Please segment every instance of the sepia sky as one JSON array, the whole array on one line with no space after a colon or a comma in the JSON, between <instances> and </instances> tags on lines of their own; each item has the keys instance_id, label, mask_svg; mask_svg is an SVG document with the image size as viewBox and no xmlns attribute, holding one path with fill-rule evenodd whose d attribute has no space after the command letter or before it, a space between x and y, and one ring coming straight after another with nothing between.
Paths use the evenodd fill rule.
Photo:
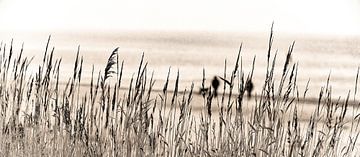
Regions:
<instances>
[{"instance_id":1,"label":"sepia sky","mask_svg":"<svg viewBox=\"0 0 360 157\"><path fill-rule=\"evenodd\" d=\"M84 31L95 30L99 31L118 30L167 30L184 31L188 30L195 31L219 31L242 32L267 32L273 20L275 22L277 31L291 33L330 34L356 34L360 35L360 0L249 0L178 0L179 1L171 0L0 0L0 21L1 19L0 31Z\"/></svg>"}]
</instances>

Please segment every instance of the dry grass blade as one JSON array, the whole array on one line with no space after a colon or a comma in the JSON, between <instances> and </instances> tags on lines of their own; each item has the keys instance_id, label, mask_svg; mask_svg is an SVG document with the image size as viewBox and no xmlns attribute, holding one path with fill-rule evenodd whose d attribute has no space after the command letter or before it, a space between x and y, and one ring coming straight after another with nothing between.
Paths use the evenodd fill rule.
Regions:
<instances>
[{"instance_id":1,"label":"dry grass blade","mask_svg":"<svg viewBox=\"0 0 360 157\"><path fill-rule=\"evenodd\" d=\"M111 78L111 74L116 73L114 72L116 71L112 70L113 64L114 66L117 62L117 54L119 47L118 47L116 48L115 48L108 59L104 72L104 81L103 79L104 83L110 76Z\"/></svg>"}]
</instances>

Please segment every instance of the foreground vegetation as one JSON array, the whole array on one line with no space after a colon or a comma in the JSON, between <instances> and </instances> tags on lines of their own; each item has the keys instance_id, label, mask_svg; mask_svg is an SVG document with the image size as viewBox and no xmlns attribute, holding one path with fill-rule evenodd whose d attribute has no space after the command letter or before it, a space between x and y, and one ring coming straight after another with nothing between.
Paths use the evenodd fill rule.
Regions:
<instances>
[{"instance_id":1,"label":"foreground vegetation","mask_svg":"<svg viewBox=\"0 0 360 157\"><path fill-rule=\"evenodd\" d=\"M130 84L122 85L123 62L119 61L119 57L116 49L111 53L104 71L97 74L93 71L90 86L86 88L86 92L80 89L83 60L77 51L73 74L65 86L60 85L59 80L61 59L53 59L54 49L50 50L47 44L43 59L36 74L29 74L28 69L31 59L22 57L22 50L16 58L13 54L12 43L7 51L5 46L1 44L0 75L0 140L0 156L355 156L358 151L359 119L356 106L349 110L349 102L356 102L357 76L355 82L355 91L344 98L333 100L331 96L331 87L328 81L326 86L321 89L316 106L308 121L302 122L299 117L300 99L306 97L307 86L304 93L299 93L299 88L296 84L298 65L289 62L294 47L294 43L290 45L280 78L274 78L276 54L272 54L273 33L271 31L267 53L267 68L261 92L257 98L250 113L244 113L244 97L246 81L252 80L253 68L248 74L244 73L241 61L241 46L235 64L231 69L231 76L226 76L228 69L225 61L223 80L223 87L224 93L219 95L218 101L214 101L214 96L213 92L204 93L200 96L203 100L202 104L194 104L192 100L194 96L194 84L183 92L179 92L179 72L174 87L169 87L169 74L161 92L154 92L153 88L155 79L147 73L147 64L142 56L137 73L131 80ZM200 112L192 112L192 106L203 106ZM120 87L128 88L127 92L120 92ZM204 77L202 85L205 89L206 82ZM219 108L216 112L212 108Z\"/></svg>"}]
</instances>

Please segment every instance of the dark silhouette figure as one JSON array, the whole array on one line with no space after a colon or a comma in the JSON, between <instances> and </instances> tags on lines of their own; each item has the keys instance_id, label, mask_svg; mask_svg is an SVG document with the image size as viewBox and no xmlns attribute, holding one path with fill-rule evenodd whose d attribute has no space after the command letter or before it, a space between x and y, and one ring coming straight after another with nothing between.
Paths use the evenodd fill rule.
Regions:
<instances>
[{"instance_id":1,"label":"dark silhouette figure","mask_svg":"<svg viewBox=\"0 0 360 157\"><path fill-rule=\"evenodd\" d=\"M251 80L247 80L245 85L245 89L248 95L248 98L251 98L253 89L254 87L253 82Z\"/></svg>"},{"instance_id":2,"label":"dark silhouette figure","mask_svg":"<svg viewBox=\"0 0 360 157\"><path fill-rule=\"evenodd\" d=\"M214 96L217 97L217 91L219 87L220 83L217 77L215 75L211 83L211 84L214 90Z\"/></svg>"}]
</instances>

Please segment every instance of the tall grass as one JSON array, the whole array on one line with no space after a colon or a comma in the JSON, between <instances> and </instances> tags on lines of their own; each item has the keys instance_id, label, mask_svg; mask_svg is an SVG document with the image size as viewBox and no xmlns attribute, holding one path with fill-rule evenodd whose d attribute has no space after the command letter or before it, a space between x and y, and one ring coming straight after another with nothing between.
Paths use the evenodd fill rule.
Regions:
<instances>
[{"instance_id":1,"label":"tall grass","mask_svg":"<svg viewBox=\"0 0 360 157\"><path fill-rule=\"evenodd\" d=\"M272 52L273 32L271 28L267 56L267 69L264 73L266 77L262 85L262 89L256 99L250 113L246 113L244 109L246 83L252 80L255 63L255 56L250 72L245 74L242 63L241 45L236 60L231 69L231 76L227 75L228 66L225 60L224 74L218 77L223 81L223 93L216 100L212 90L199 96L195 95L194 84L183 92L179 88L179 70L173 87L169 87L170 68L161 93L153 90L154 82L153 73L148 72L147 65L143 54L136 73L127 85L122 84L124 62L120 60L117 48L111 53L104 71L95 72L93 67L90 84L85 93L80 87L82 83L83 59L80 55L80 46L78 49L74 65L73 74L64 86L60 85L61 59L53 58L54 48L49 48L50 36L41 62L35 75L27 72L31 59L22 57L23 48L18 56L14 56L12 41L9 47L1 43L0 50L0 100L0 156L356 156L358 152L359 118L356 95L359 70L355 82L354 100L350 98L350 92L345 98L333 99L331 95L330 74L327 83L320 91L317 104L308 121L301 121L302 99L306 97L307 87L298 87L297 82L298 64L289 62L296 43L290 44L280 79L274 77L277 54ZM203 103L194 105L193 97L202 97ZM201 111L193 111L194 106L202 106ZM205 69L202 86L206 86ZM299 88L305 88L305 93L299 93ZM126 87L128 91L121 91L119 87Z\"/></svg>"}]
</instances>

